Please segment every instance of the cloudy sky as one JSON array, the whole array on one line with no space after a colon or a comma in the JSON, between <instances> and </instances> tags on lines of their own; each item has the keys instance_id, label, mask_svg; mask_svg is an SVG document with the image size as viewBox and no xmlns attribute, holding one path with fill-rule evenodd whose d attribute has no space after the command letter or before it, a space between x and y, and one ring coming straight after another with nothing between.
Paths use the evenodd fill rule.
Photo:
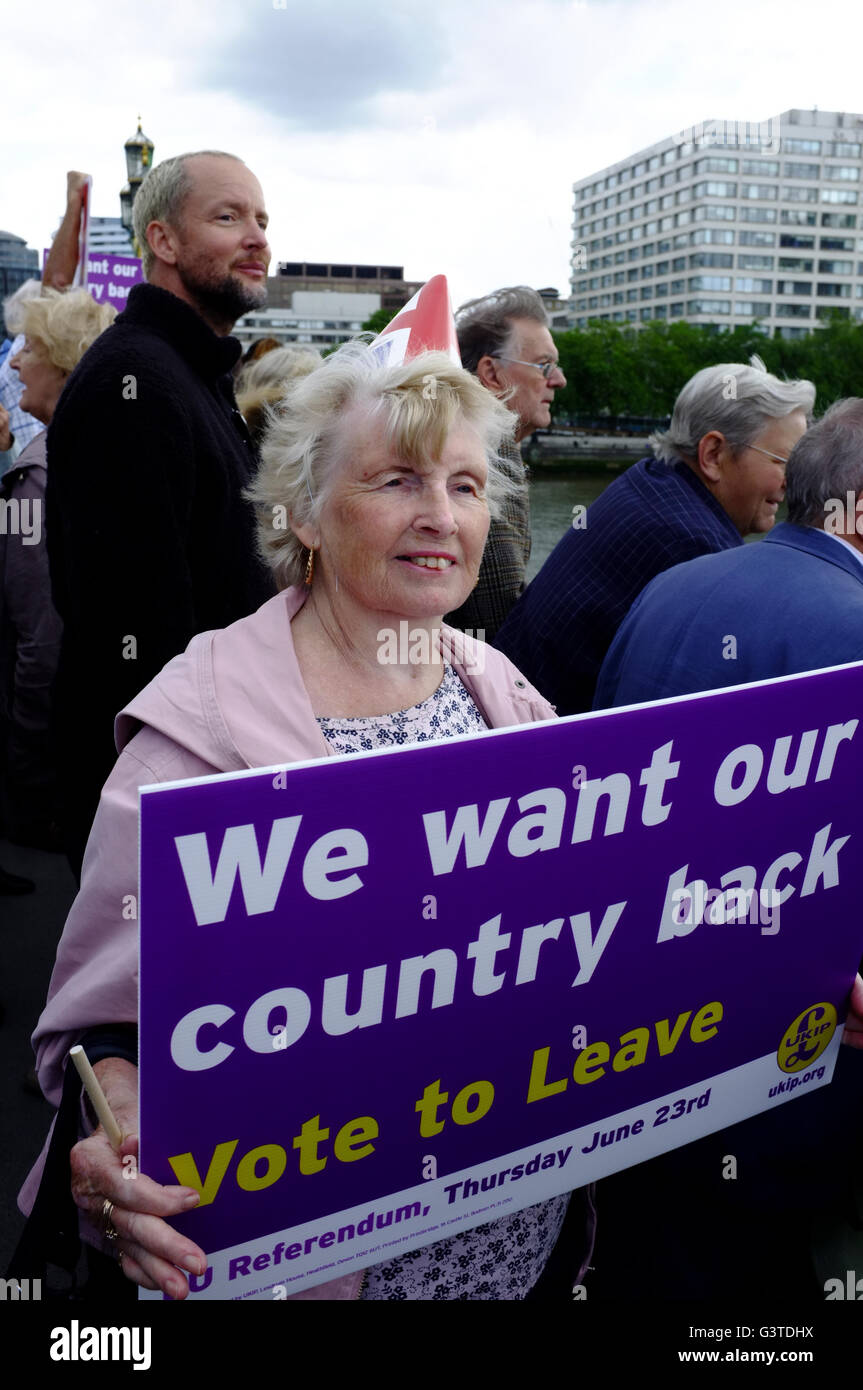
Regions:
<instances>
[{"instance_id":1,"label":"cloudy sky","mask_svg":"<svg viewBox=\"0 0 863 1390\"><path fill-rule=\"evenodd\" d=\"M261 180L270 215L274 259L361 261L402 265L409 280L447 273L455 302L508 282L567 288L572 181L703 119L760 121L792 107L863 110L860 64L863 12L848 0L713 0L496 0L123 0L48 0L14 7L7 1L0 30L4 87L0 225L41 249L58 223L68 167L94 174L93 213L116 216L125 175L122 146L140 115L159 158L202 147L226 149L243 157Z\"/></svg>"}]
</instances>

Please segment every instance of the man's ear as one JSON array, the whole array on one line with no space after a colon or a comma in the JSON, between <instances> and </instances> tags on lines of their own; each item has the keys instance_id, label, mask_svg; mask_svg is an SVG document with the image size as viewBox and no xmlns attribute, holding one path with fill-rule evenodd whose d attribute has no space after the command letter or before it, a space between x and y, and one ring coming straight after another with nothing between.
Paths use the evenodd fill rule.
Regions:
<instances>
[{"instance_id":1,"label":"man's ear","mask_svg":"<svg viewBox=\"0 0 863 1390\"><path fill-rule=\"evenodd\" d=\"M484 387L493 392L500 393L508 388L509 383L503 379L499 359L487 354L480 358L477 364L476 375Z\"/></svg>"},{"instance_id":2,"label":"man's ear","mask_svg":"<svg viewBox=\"0 0 863 1390\"><path fill-rule=\"evenodd\" d=\"M145 233L146 239L156 259L167 265L175 265L177 260L177 235L173 227L168 222L153 221L148 224Z\"/></svg>"},{"instance_id":3,"label":"man's ear","mask_svg":"<svg viewBox=\"0 0 863 1390\"><path fill-rule=\"evenodd\" d=\"M722 473L722 467L727 450L727 443L724 435L719 431L710 431L699 440L697 458L697 471L706 482L715 484L720 481Z\"/></svg>"}]
</instances>

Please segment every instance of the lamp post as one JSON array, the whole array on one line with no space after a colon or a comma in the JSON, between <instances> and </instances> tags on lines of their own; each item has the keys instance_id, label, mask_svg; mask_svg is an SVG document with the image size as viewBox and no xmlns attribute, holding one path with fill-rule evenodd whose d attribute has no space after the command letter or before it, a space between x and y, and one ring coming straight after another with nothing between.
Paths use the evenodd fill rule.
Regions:
<instances>
[{"instance_id":1,"label":"lamp post","mask_svg":"<svg viewBox=\"0 0 863 1390\"><path fill-rule=\"evenodd\" d=\"M140 255L140 249L132 233L133 221L132 217L134 201L141 184L152 164L154 144L142 131L141 119L139 115L137 130L125 143L124 148L128 182L120 192L121 218L122 225L130 234L135 254Z\"/></svg>"}]
</instances>

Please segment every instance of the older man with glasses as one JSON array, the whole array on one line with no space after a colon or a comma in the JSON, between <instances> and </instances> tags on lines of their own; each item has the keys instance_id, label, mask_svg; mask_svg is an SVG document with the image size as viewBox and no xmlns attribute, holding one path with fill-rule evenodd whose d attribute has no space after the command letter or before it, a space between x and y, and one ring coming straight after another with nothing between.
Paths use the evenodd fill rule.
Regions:
<instances>
[{"instance_id":1,"label":"older man with glasses","mask_svg":"<svg viewBox=\"0 0 863 1390\"><path fill-rule=\"evenodd\" d=\"M524 590L531 543L528 486L519 446L535 429L549 426L555 390L566 385L566 379L558 365L558 353L550 332L547 312L539 294L526 286L502 288L487 296L467 302L456 313L456 328L463 366L477 376L485 388L501 398L517 419L514 442L503 455L514 487L501 517L491 523L477 585L466 602L446 618L449 625L473 631L484 640L490 641Z\"/></svg>"},{"instance_id":2,"label":"older man with glasses","mask_svg":"<svg viewBox=\"0 0 863 1390\"><path fill-rule=\"evenodd\" d=\"M660 573L687 560L740 546L745 535L770 531L785 492L785 462L804 431L814 405L815 387L808 381L782 382L767 372L759 357L748 364L721 364L701 370L684 386L676 401L669 429L651 437L652 453L616 479L588 509L581 526L568 529L493 641L564 716L591 709L599 669L622 621L644 587Z\"/></svg>"}]
</instances>

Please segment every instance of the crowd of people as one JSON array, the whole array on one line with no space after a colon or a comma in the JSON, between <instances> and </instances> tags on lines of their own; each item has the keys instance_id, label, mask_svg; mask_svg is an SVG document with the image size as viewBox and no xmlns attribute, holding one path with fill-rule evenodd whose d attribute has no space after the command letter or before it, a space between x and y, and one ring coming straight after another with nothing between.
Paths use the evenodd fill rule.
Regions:
<instances>
[{"instance_id":1,"label":"crowd of people","mask_svg":"<svg viewBox=\"0 0 863 1390\"><path fill-rule=\"evenodd\" d=\"M652 454L623 473L566 533L529 586L530 489L519 443L550 421L555 389L565 384L542 298L524 286L506 287L461 306L455 319L461 367L441 344L383 363L362 339L322 356L264 340L242 357L233 324L265 301L269 250L264 193L248 166L226 153L205 152L168 159L147 174L133 208L145 276L118 317L71 283L83 176L70 175L67 211L41 285L28 286L3 307L12 340L0 352L0 492L7 516L39 518L40 531L0 527L0 755L5 833L16 842L65 852L79 883L34 1041L39 1081L59 1115L21 1194L28 1258L69 1262L68 1232L80 1222L92 1295L119 1297L140 1285L182 1299L207 1254L168 1223L200 1200L194 1189L128 1181L123 1159L137 1156L137 932L121 905L137 892L137 789L142 785L446 738L863 660L863 540L852 516L827 527L830 498L863 497L863 399L836 403L814 424L814 386L772 377L759 360L706 367L681 387L668 430L651 438ZM462 1233L437 1246L303 1292L295 1298L432 1299L568 1299L594 1259L596 1296L633 1297L633 1269L653 1297L716 1295L739 1264L741 1243L782 1250L801 1287L817 1297L819 1257L863 1228L860 1158L863 1145L863 983L857 978L836 1081L823 1091L626 1173ZM82 1042L126 1138L117 1150L87 1108L66 1057ZM731 1143L748 1158L748 1181L719 1208L705 1172ZM379 633L404 619L427 636L419 660L382 662ZM34 885L0 870L0 893L28 892ZM809 1136L797 1164L785 1162L801 1126ZM722 656L729 632L737 635L736 660ZM674 1199L686 1189L685 1220ZM784 498L789 521L774 524Z\"/></svg>"}]
</instances>

